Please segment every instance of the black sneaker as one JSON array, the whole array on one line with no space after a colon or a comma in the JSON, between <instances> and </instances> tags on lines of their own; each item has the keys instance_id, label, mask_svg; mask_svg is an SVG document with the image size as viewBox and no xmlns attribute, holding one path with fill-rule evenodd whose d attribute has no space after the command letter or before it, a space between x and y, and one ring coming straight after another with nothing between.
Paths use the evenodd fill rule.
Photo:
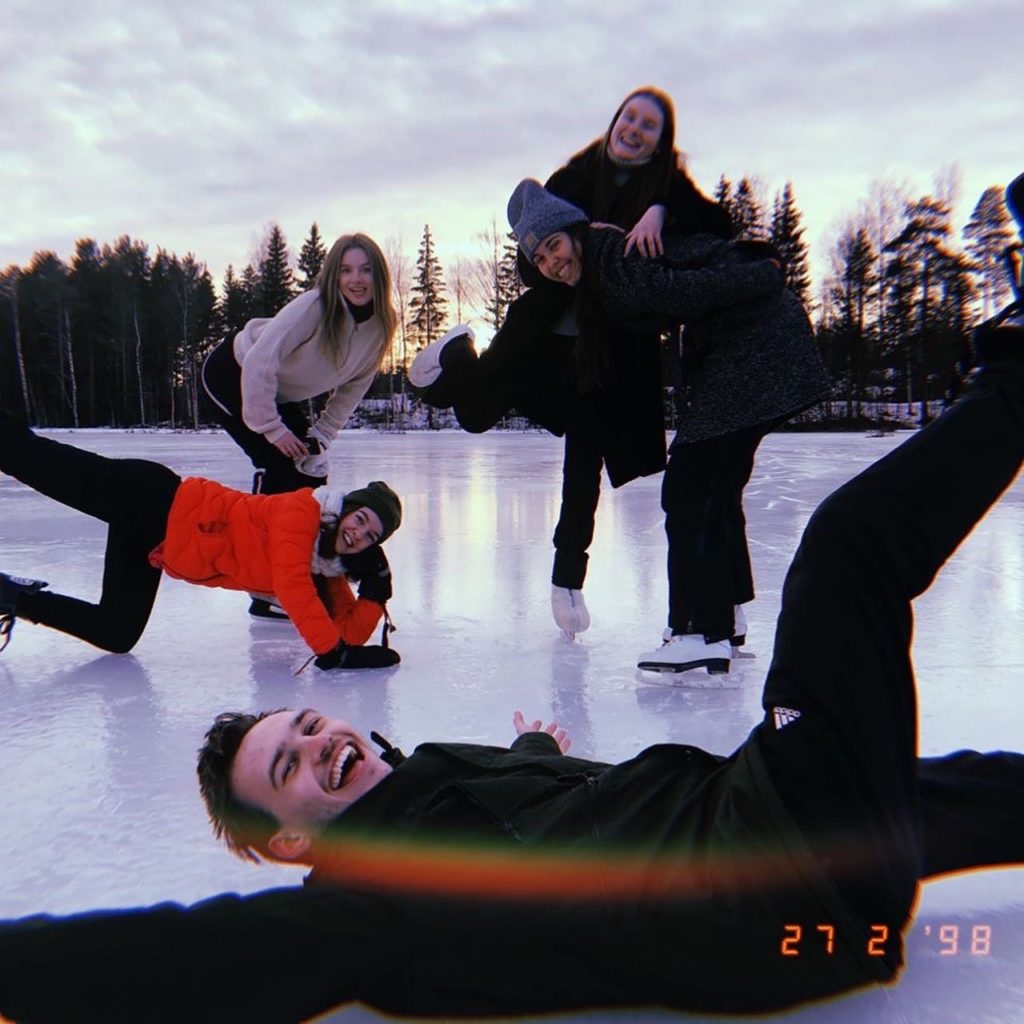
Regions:
<instances>
[{"instance_id":1,"label":"black sneaker","mask_svg":"<svg viewBox=\"0 0 1024 1024\"><path fill-rule=\"evenodd\" d=\"M250 616L275 620L281 620L288 621L289 617L281 607L266 600L257 598L252 598L249 610Z\"/></svg>"},{"instance_id":2,"label":"black sneaker","mask_svg":"<svg viewBox=\"0 0 1024 1024\"><path fill-rule=\"evenodd\" d=\"M0 573L0 651L4 650L9 642L13 631L16 614L16 606L19 596L38 592L46 587L47 583L43 581Z\"/></svg>"}]
</instances>

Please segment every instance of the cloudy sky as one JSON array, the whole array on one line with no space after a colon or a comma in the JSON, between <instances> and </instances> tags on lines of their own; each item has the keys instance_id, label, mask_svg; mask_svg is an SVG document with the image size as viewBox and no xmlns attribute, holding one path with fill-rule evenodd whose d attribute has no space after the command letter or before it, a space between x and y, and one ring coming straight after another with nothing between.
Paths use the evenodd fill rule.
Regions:
<instances>
[{"instance_id":1,"label":"cloudy sky","mask_svg":"<svg viewBox=\"0 0 1024 1024\"><path fill-rule=\"evenodd\" d=\"M818 270L842 219L852 214L878 178L907 183L916 195L931 190L936 174L956 164L963 184L957 223L963 222L986 185L1007 182L1024 168L1024 23L1017 0L870 0L826 5L817 0L630 0L432 0L376 0L372 3L248 0L6 0L0 42L0 264L27 264L35 250L51 249L67 260L80 236L109 242L124 233L179 254L194 252L219 280L227 265L245 266L269 223L278 222L296 251L314 219L328 239L353 228L400 242L413 255L425 222L431 225L442 261L480 254L478 234L503 213L508 194L522 176L545 176L603 129L622 96L639 84L654 83L675 96L678 139L697 181L710 192L720 176L759 176L769 196L791 179Z\"/></svg>"}]
</instances>

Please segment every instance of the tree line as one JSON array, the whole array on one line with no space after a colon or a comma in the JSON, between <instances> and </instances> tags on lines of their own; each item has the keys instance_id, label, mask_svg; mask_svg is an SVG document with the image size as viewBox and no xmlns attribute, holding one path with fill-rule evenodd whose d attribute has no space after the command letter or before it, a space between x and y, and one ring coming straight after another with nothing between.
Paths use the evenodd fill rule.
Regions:
<instances>
[{"instance_id":1,"label":"tree line","mask_svg":"<svg viewBox=\"0 0 1024 1024\"><path fill-rule=\"evenodd\" d=\"M203 416L199 396L199 369L207 351L255 317L270 316L314 282L327 252L317 224L313 223L295 258L279 225L270 225L254 259L239 273L229 264L218 292L206 264L191 253L181 257L125 235L110 245L79 239L69 263L50 251L36 252L25 267L10 265L0 273L0 404L43 426L201 426ZM956 245L952 223L953 187L948 181L932 193L916 197L892 185L879 185L843 227L829 252L830 272L813 296L802 217L790 182L767 203L755 179L746 176L734 184L722 175L714 195L729 210L741 238L772 243L783 256L787 283L816 314L816 335L835 384L832 398L817 414L817 420L865 425L888 403L914 408L923 423L933 402L952 398L964 370L970 327L1006 303L1009 292L999 261L1013 235L999 185L984 190ZM394 240L385 244L401 327L371 395L388 396L405 390L404 370L416 351L437 338L452 323L469 321L496 332L510 303L521 293L514 240L494 222L477 236L480 256L442 267L430 226L426 224L414 260Z\"/></svg>"}]
</instances>

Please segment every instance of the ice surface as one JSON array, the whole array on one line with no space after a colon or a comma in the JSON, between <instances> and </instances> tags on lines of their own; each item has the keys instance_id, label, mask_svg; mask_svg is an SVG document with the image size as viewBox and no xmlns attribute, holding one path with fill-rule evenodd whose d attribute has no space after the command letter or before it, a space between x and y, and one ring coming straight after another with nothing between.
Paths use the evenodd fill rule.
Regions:
<instances>
[{"instance_id":1,"label":"ice surface","mask_svg":"<svg viewBox=\"0 0 1024 1024\"><path fill-rule=\"evenodd\" d=\"M0 663L4 734L0 749L0 917L197 899L226 890L248 892L301 880L298 870L247 866L231 857L211 838L195 787L193 754L213 716L221 710L314 706L380 732L407 749L426 739L509 743L513 709L566 726L579 756L618 761L657 741L679 741L728 754L759 718L759 693L770 657L781 582L806 520L821 497L899 442L900 436L778 434L764 441L745 500L759 598L748 607L750 660L735 663L727 689L683 689L667 677L636 673L635 656L658 642L665 618L664 539L657 477L603 492L586 593L594 625L573 645L559 634L549 614L551 535L558 507L562 443L546 434L377 433L346 431L331 448L332 480L340 485L384 478L404 497L405 524L387 546L395 574L394 643L404 660L395 670L340 674L295 671L308 653L290 625L250 620L244 596L164 580L147 633L130 656L106 656L75 640L21 621ZM1019 749L1024 743L1024 485L1019 480L956 554L930 592L918 602L915 654L919 680L922 754L936 754L962 747ZM926 885L909 943L909 967L898 986L784 1015L799 1022L1024 1022L1024 870L977 873ZM104 527L0 476L0 569L45 579L62 592L88 597L99 592ZM155 458L184 474L209 476L247 490L252 473L244 456L221 434L53 431L54 436L109 455ZM571 1015L580 1021L702 1019L642 1011ZM972 927L992 927L992 955L973 956L964 948ZM941 924L959 925L962 940L955 956L936 940ZM356 1006L328 1018L346 1024L381 1019Z\"/></svg>"}]
</instances>

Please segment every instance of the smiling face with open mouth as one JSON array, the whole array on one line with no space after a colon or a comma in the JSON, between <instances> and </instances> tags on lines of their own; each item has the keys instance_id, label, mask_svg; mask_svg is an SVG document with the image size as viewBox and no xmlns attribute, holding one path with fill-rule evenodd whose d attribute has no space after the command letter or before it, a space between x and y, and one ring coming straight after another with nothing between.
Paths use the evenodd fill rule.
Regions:
<instances>
[{"instance_id":1,"label":"smiling face with open mouth","mask_svg":"<svg viewBox=\"0 0 1024 1024\"><path fill-rule=\"evenodd\" d=\"M324 824L339 815L386 776L392 770L347 721L328 718L311 709L278 712L261 720L245 735L231 767L231 789L238 800L273 815L282 827L268 842L270 852L280 859L293 860L303 856Z\"/></svg>"},{"instance_id":2,"label":"smiling face with open mouth","mask_svg":"<svg viewBox=\"0 0 1024 1024\"><path fill-rule=\"evenodd\" d=\"M661 107L650 96L639 94L631 97L625 104L610 130L607 143L608 152L618 160L629 162L647 161L653 155L660 141L665 120Z\"/></svg>"},{"instance_id":3,"label":"smiling face with open mouth","mask_svg":"<svg viewBox=\"0 0 1024 1024\"><path fill-rule=\"evenodd\" d=\"M582 252L580 242L566 231L557 231L544 238L534 251L533 260L534 264L541 274L551 280L573 287L578 284L582 275Z\"/></svg>"},{"instance_id":4,"label":"smiling face with open mouth","mask_svg":"<svg viewBox=\"0 0 1024 1024\"><path fill-rule=\"evenodd\" d=\"M354 554L380 542L383 532L383 526L377 513L367 507L360 507L341 518L335 540L335 552L339 555Z\"/></svg>"},{"instance_id":5,"label":"smiling face with open mouth","mask_svg":"<svg viewBox=\"0 0 1024 1024\"><path fill-rule=\"evenodd\" d=\"M339 288L343 296L354 306L364 306L373 299L373 277L371 260L363 248L353 246L346 251L342 257L339 276Z\"/></svg>"}]
</instances>

